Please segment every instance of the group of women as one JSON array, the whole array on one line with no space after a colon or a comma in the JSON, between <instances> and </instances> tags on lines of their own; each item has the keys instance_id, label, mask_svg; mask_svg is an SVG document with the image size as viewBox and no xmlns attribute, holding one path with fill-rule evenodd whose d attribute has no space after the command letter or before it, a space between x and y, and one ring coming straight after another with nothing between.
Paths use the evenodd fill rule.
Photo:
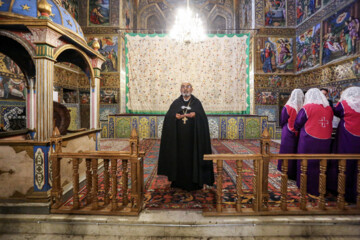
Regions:
<instances>
[{"instance_id":1,"label":"group of women","mask_svg":"<svg viewBox=\"0 0 360 240\"><path fill-rule=\"evenodd\" d=\"M280 153L297 153L301 154L320 153L360 153L360 87L348 87L342 94L340 100L335 107L331 107L325 95L318 88L313 88L308 90L305 95L301 89L297 89L293 90L289 99L282 111L281 115L280 124L282 131ZM349 202L356 202L357 172L357 161L347 159L346 166L345 200ZM309 194L315 195L319 195L319 184L320 164L320 160L308 160L307 180L307 190ZM337 190L338 168L338 160L328 160L327 171L327 190L335 194ZM295 180L300 188L301 160L288 160L288 178ZM331 139L333 130L332 121L334 115L340 118L340 122L337 128L335 139ZM280 159L277 167L281 171L282 162Z\"/></svg>"}]
</instances>

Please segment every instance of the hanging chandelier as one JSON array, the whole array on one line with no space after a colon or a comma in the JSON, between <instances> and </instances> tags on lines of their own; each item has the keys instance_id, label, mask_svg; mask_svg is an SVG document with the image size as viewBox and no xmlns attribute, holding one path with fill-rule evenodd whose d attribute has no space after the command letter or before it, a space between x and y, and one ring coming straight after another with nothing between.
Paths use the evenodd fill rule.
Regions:
<instances>
[{"instance_id":1,"label":"hanging chandelier","mask_svg":"<svg viewBox=\"0 0 360 240\"><path fill-rule=\"evenodd\" d=\"M170 38L174 39L179 42L183 42L186 44L202 41L206 39L205 29L204 28L201 20L197 13L195 14L192 12L189 6L189 0L187 0L187 5L186 9L179 9L177 15L175 19L175 23L173 27L170 32Z\"/></svg>"}]
</instances>

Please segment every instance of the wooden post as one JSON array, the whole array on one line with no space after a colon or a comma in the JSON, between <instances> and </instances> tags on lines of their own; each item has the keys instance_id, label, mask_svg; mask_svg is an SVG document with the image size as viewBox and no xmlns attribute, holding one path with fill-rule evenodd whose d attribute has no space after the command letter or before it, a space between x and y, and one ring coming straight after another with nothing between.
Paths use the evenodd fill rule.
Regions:
<instances>
[{"instance_id":1,"label":"wooden post","mask_svg":"<svg viewBox=\"0 0 360 240\"><path fill-rule=\"evenodd\" d=\"M281 210L283 211L287 211L287 194L288 176L288 159L284 159L283 161L282 159L282 164L281 169L282 171L281 176Z\"/></svg>"},{"instance_id":2,"label":"wooden post","mask_svg":"<svg viewBox=\"0 0 360 240\"><path fill-rule=\"evenodd\" d=\"M91 188L92 190L92 181L91 164L91 159L86 159L86 190L87 188L86 203L87 205L91 203L92 199Z\"/></svg>"},{"instance_id":3,"label":"wooden post","mask_svg":"<svg viewBox=\"0 0 360 240\"><path fill-rule=\"evenodd\" d=\"M104 159L104 189L105 193L104 198L104 204L106 205L110 203L109 194L110 185L109 172L109 159Z\"/></svg>"},{"instance_id":4,"label":"wooden post","mask_svg":"<svg viewBox=\"0 0 360 240\"><path fill-rule=\"evenodd\" d=\"M138 190L139 182L140 177L136 174L138 174L137 167L138 169L138 162L137 162L139 155L139 138L135 128L133 128L131 133L130 140L130 150L131 178L131 200L132 208L137 208L141 207L139 205L138 207L140 194Z\"/></svg>"},{"instance_id":5,"label":"wooden post","mask_svg":"<svg viewBox=\"0 0 360 240\"><path fill-rule=\"evenodd\" d=\"M345 173L346 165L346 159L341 159L339 162L339 167L338 165L339 170L338 181L338 190L337 205L340 210L343 210L345 207L345 201L344 197L345 191L345 182L346 177Z\"/></svg>"},{"instance_id":6,"label":"wooden post","mask_svg":"<svg viewBox=\"0 0 360 240\"><path fill-rule=\"evenodd\" d=\"M241 212L241 199L243 194L242 187L242 160L238 160L236 161L237 167L237 180L236 184L237 194L236 211L238 212Z\"/></svg>"},{"instance_id":7,"label":"wooden post","mask_svg":"<svg viewBox=\"0 0 360 240\"><path fill-rule=\"evenodd\" d=\"M93 210L97 210L98 208L98 171L98 159L92 159L92 186L93 184L92 193L92 208Z\"/></svg>"},{"instance_id":8,"label":"wooden post","mask_svg":"<svg viewBox=\"0 0 360 240\"><path fill-rule=\"evenodd\" d=\"M305 211L306 210L307 210L306 206L307 188L307 169L308 163L307 159L302 159L301 162L301 167L300 184L300 190L301 194L300 205L300 209Z\"/></svg>"},{"instance_id":9,"label":"wooden post","mask_svg":"<svg viewBox=\"0 0 360 240\"><path fill-rule=\"evenodd\" d=\"M138 197L137 187L138 183L137 168L137 163L136 161L137 159L133 157L130 158L131 172L131 207L133 208L137 208L138 199L139 195Z\"/></svg>"},{"instance_id":10,"label":"wooden post","mask_svg":"<svg viewBox=\"0 0 360 240\"><path fill-rule=\"evenodd\" d=\"M319 201L319 209L324 210L325 210L325 203L326 185L326 175L327 161L326 159L322 159L320 162L320 168L319 185L319 194L320 192Z\"/></svg>"},{"instance_id":11,"label":"wooden post","mask_svg":"<svg viewBox=\"0 0 360 240\"><path fill-rule=\"evenodd\" d=\"M74 158L73 161L73 209L79 209L79 160L78 158Z\"/></svg>"},{"instance_id":12,"label":"wooden post","mask_svg":"<svg viewBox=\"0 0 360 240\"><path fill-rule=\"evenodd\" d=\"M111 159L111 169L112 187L112 194L111 207L111 211L116 211L117 209L117 173L116 175L117 167L117 159Z\"/></svg>"},{"instance_id":13,"label":"wooden post","mask_svg":"<svg viewBox=\"0 0 360 240\"><path fill-rule=\"evenodd\" d=\"M268 191L268 183L269 173L268 175L269 170L270 154L271 154L270 149L270 143L271 141L269 133L267 128L265 128L262 134L261 142L262 141L261 147L262 145L261 151L262 157L261 164L258 169L260 171L258 172L259 178L259 183L258 187L262 190L259 193L259 210L263 210L267 211L268 209L269 194Z\"/></svg>"},{"instance_id":14,"label":"wooden post","mask_svg":"<svg viewBox=\"0 0 360 240\"><path fill-rule=\"evenodd\" d=\"M218 160L217 163L217 175L216 182L217 186L216 205L216 210L217 212L221 212L222 210L222 193L223 173L223 162L222 160Z\"/></svg>"},{"instance_id":15,"label":"wooden post","mask_svg":"<svg viewBox=\"0 0 360 240\"><path fill-rule=\"evenodd\" d=\"M51 207L55 209L59 208L61 205L62 190L61 185L60 166L60 162L61 158L57 158L57 156L53 155L51 155L52 163L53 184L51 192L52 199L51 197L52 205Z\"/></svg>"},{"instance_id":16,"label":"wooden post","mask_svg":"<svg viewBox=\"0 0 360 240\"><path fill-rule=\"evenodd\" d=\"M127 206L129 202L128 199L128 160L122 160L122 185L123 197L122 202L124 206Z\"/></svg>"},{"instance_id":17,"label":"wooden post","mask_svg":"<svg viewBox=\"0 0 360 240\"><path fill-rule=\"evenodd\" d=\"M253 196L254 194L253 209L256 213L257 212L260 210L259 205L259 185L259 181L260 181L258 172L260 171L258 169L259 161L255 159L253 161L254 170L253 185Z\"/></svg>"}]
</instances>

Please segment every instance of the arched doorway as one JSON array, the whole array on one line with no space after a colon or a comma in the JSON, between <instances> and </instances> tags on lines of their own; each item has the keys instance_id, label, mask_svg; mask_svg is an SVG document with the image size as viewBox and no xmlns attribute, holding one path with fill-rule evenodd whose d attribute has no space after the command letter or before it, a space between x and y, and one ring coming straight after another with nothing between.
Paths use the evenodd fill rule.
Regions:
<instances>
[{"instance_id":1,"label":"arched doorway","mask_svg":"<svg viewBox=\"0 0 360 240\"><path fill-rule=\"evenodd\" d=\"M33 108L35 66L32 56L33 52L29 51L31 48L25 43L17 41L15 36L6 32L0 32L0 42L2 43L0 47L0 124L2 131L8 132L27 129L33 129L34 120L31 116L32 106Z\"/></svg>"}]
</instances>

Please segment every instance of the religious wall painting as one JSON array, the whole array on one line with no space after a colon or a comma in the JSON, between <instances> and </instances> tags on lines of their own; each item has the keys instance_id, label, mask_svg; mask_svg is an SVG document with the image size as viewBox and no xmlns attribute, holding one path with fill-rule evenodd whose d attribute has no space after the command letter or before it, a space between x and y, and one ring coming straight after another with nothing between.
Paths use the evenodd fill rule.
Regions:
<instances>
[{"instance_id":1,"label":"religious wall painting","mask_svg":"<svg viewBox=\"0 0 360 240\"><path fill-rule=\"evenodd\" d=\"M265 22L265 26L277 26L275 27L281 26L285 26L286 23L285 18L286 20L286 0L264 0L264 6Z\"/></svg>"},{"instance_id":2,"label":"religious wall painting","mask_svg":"<svg viewBox=\"0 0 360 240\"><path fill-rule=\"evenodd\" d=\"M284 76L276 75L272 75L270 76L266 76L268 79L268 84L267 84L262 87L270 87L275 88L290 87L291 85L291 80L292 82L291 76Z\"/></svg>"},{"instance_id":3,"label":"religious wall painting","mask_svg":"<svg viewBox=\"0 0 360 240\"><path fill-rule=\"evenodd\" d=\"M100 103L105 104L113 104L118 103L118 91L113 90L109 90L103 89L101 90L100 91Z\"/></svg>"},{"instance_id":4,"label":"religious wall painting","mask_svg":"<svg viewBox=\"0 0 360 240\"><path fill-rule=\"evenodd\" d=\"M71 89L65 89L64 87L63 92L63 96L62 103L78 103L78 95L77 90Z\"/></svg>"},{"instance_id":5,"label":"religious wall painting","mask_svg":"<svg viewBox=\"0 0 360 240\"><path fill-rule=\"evenodd\" d=\"M66 9L72 16L77 22L79 19L79 1L75 0L62 0L61 3L62 7Z\"/></svg>"},{"instance_id":6,"label":"religious wall painting","mask_svg":"<svg viewBox=\"0 0 360 240\"><path fill-rule=\"evenodd\" d=\"M257 90L256 93L255 103L261 105L272 105L276 104L277 100L277 97L275 92L265 91L265 92L261 90Z\"/></svg>"},{"instance_id":7,"label":"religious wall painting","mask_svg":"<svg viewBox=\"0 0 360 240\"><path fill-rule=\"evenodd\" d=\"M81 90L83 91L79 91L79 96L81 105L82 104L90 104L90 91L85 91Z\"/></svg>"},{"instance_id":8,"label":"religious wall painting","mask_svg":"<svg viewBox=\"0 0 360 240\"><path fill-rule=\"evenodd\" d=\"M23 100L25 101L27 93L27 89L25 85L25 80L21 79L12 78L10 77L0 73L0 99L7 100Z\"/></svg>"},{"instance_id":9,"label":"religious wall painting","mask_svg":"<svg viewBox=\"0 0 360 240\"><path fill-rule=\"evenodd\" d=\"M89 0L89 26L105 26L109 25L110 8L109 5L110 0Z\"/></svg>"},{"instance_id":10,"label":"religious wall painting","mask_svg":"<svg viewBox=\"0 0 360 240\"><path fill-rule=\"evenodd\" d=\"M100 45L99 52L105 57L105 61L102 65L101 68L101 72L104 73L113 72L117 72L118 70L118 36L101 36L97 37L91 36L92 37L87 37L87 42L89 46L92 46L94 40L97 39Z\"/></svg>"},{"instance_id":11,"label":"religious wall painting","mask_svg":"<svg viewBox=\"0 0 360 240\"><path fill-rule=\"evenodd\" d=\"M27 94L26 81L22 72L16 63L12 59L7 56L0 53L0 100L25 100Z\"/></svg>"},{"instance_id":12,"label":"religious wall painting","mask_svg":"<svg viewBox=\"0 0 360 240\"><path fill-rule=\"evenodd\" d=\"M121 13L121 27L126 29L127 32L131 29L133 28L133 17L134 13L133 6L133 1L129 0L121 0L122 8Z\"/></svg>"},{"instance_id":13,"label":"religious wall painting","mask_svg":"<svg viewBox=\"0 0 360 240\"><path fill-rule=\"evenodd\" d=\"M317 66L320 62L320 27L320 23L309 29L302 34L299 35L296 39L296 50L297 54L296 59L297 59L296 70L299 71Z\"/></svg>"},{"instance_id":14,"label":"religious wall painting","mask_svg":"<svg viewBox=\"0 0 360 240\"><path fill-rule=\"evenodd\" d=\"M101 104L100 107L100 119L101 121L105 121L108 120L108 116L111 115L113 115L119 113L118 105L116 104L108 105L110 104Z\"/></svg>"},{"instance_id":15,"label":"religious wall painting","mask_svg":"<svg viewBox=\"0 0 360 240\"><path fill-rule=\"evenodd\" d=\"M240 11L239 18L240 18L239 22L240 24L240 28L244 28L247 29L247 28L251 28L252 20L252 1L250 0L243 0L239 3L243 6L238 10Z\"/></svg>"},{"instance_id":16,"label":"religious wall painting","mask_svg":"<svg viewBox=\"0 0 360 240\"><path fill-rule=\"evenodd\" d=\"M293 43L292 38L258 38L257 41L258 49L260 64L257 65L257 70L266 73L284 73L293 72L294 65L293 62Z\"/></svg>"},{"instance_id":17,"label":"religious wall painting","mask_svg":"<svg viewBox=\"0 0 360 240\"><path fill-rule=\"evenodd\" d=\"M358 79L359 77L360 79L360 59L359 57L354 59L352 64L351 69Z\"/></svg>"},{"instance_id":18,"label":"religious wall painting","mask_svg":"<svg viewBox=\"0 0 360 240\"><path fill-rule=\"evenodd\" d=\"M275 105L268 106L264 105L256 105L255 107L255 111L257 115L263 116L267 116L268 117L268 121L273 121L278 122L278 107L277 105L273 106Z\"/></svg>"},{"instance_id":19,"label":"religious wall painting","mask_svg":"<svg viewBox=\"0 0 360 240\"><path fill-rule=\"evenodd\" d=\"M296 0L296 12L297 24L299 24L304 21L318 11L321 7L321 0Z\"/></svg>"},{"instance_id":20,"label":"religious wall painting","mask_svg":"<svg viewBox=\"0 0 360 240\"><path fill-rule=\"evenodd\" d=\"M283 108L287 102L289 98L291 93L289 92L282 92L280 93L279 94L279 99L278 103L279 109L279 116L281 116L281 113Z\"/></svg>"},{"instance_id":21,"label":"religious wall painting","mask_svg":"<svg viewBox=\"0 0 360 240\"><path fill-rule=\"evenodd\" d=\"M355 1L355 2L344 8L323 21L323 47L322 63L325 64L341 57L346 56L352 55L360 52L358 47L359 43L359 28L360 24L359 20L360 14L360 1Z\"/></svg>"}]
</instances>

